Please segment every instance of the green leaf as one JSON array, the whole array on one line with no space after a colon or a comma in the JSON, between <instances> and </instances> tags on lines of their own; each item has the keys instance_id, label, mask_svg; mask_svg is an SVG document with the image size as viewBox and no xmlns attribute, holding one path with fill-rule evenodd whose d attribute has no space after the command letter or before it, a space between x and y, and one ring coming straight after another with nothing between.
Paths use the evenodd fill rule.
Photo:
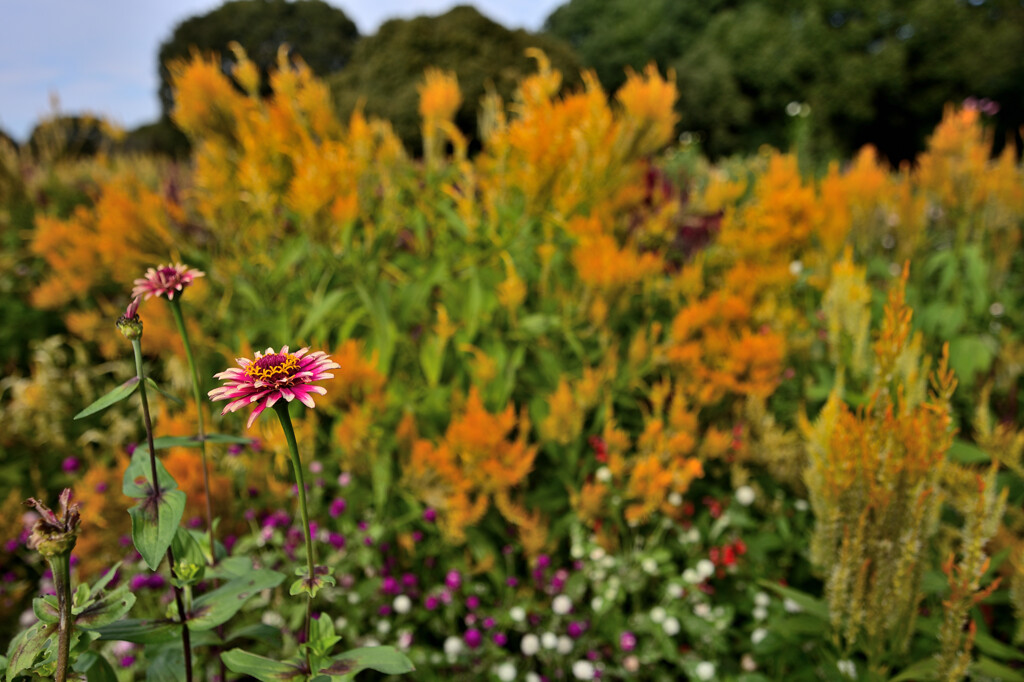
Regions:
<instances>
[{"instance_id":1,"label":"green leaf","mask_svg":"<svg viewBox=\"0 0 1024 682\"><path fill-rule=\"evenodd\" d=\"M167 646L160 649L158 653L149 659L146 670L146 682L183 682L187 679L186 675L184 653L181 646Z\"/></svg>"},{"instance_id":2,"label":"green leaf","mask_svg":"<svg viewBox=\"0 0 1024 682\"><path fill-rule=\"evenodd\" d=\"M136 597L126 584L108 593L100 596L85 607L81 612L76 615L75 623L79 627L90 630L94 630L117 621L128 613L136 601Z\"/></svg>"},{"instance_id":3,"label":"green leaf","mask_svg":"<svg viewBox=\"0 0 1024 682\"><path fill-rule=\"evenodd\" d=\"M87 682L117 682L117 676L113 668L105 657L91 651L87 651L80 655L75 662L72 667L75 672L82 673L86 675Z\"/></svg>"},{"instance_id":4,"label":"green leaf","mask_svg":"<svg viewBox=\"0 0 1024 682\"><path fill-rule=\"evenodd\" d=\"M339 677L354 674L366 669L371 669L388 675L399 675L415 670L411 660L392 646L380 646L378 647L364 647L351 650L333 658L331 665L318 672L334 677Z\"/></svg>"},{"instance_id":5,"label":"green leaf","mask_svg":"<svg viewBox=\"0 0 1024 682\"><path fill-rule=\"evenodd\" d=\"M1024 674L1017 670L1012 669L985 656L981 656L977 661L972 663L969 668L973 679L976 675L992 678L1006 682L1024 682Z\"/></svg>"},{"instance_id":6,"label":"green leaf","mask_svg":"<svg viewBox=\"0 0 1024 682\"><path fill-rule=\"evenodd\" d=\"M153 389L168 400L174 404L180 406L184 404L182 400L162 388L151 378L147 376L146 379L147 386Z\"/></svg>"},{"instance_id":7,"label":"green leaf","mask_svg":"<svg viewBox=\"0 0 1024 682\"><path fill-rule=\"evenodd\" d=\"M142 644L156 644L174 641L178 638L178 625L172 621L167 619L127 619L97 628L101 641L127 641Z\"/></svg>"},{"instance_id":8,"label":"green leaf","mask_svg":"<svg viewBox=\"0 0 1024 682\"><path fill-rule=\"evenodd\" d=\"M919 661L902 670L898 675L890 679L888 682L916 682L922 680L938 679L938 659L931 657Z\"/></svg>"},{"instance_id":9,"label":"green leaf","mask_svg":"<svg viewBox=\"0 0 1024 682\"><path fill-rule=\"evenodd\" d=\"M212 433L210 434L206 434L203 439L207 442L225 444L243 444L250 445L253 443L253 439L248 437L224 434Z\"/></svg>"},{"instance_id":10,"label":"green leaf","mask_svg":"<svg viewBox=\"0 0 1024 682\"><path fill-rule=\"evenodd\" d=\"M997 658L1024 661L1024 650L1017 647L1007 645L987 634L979 631L976 635L975 640L975 645L979 652Z\"/></svg>"},{"instance_id":11,"label":"green leaf","mask_svg":"<svg viewBox=\"0 0 1024 682\"><path fill-rule=\"evenodd\" d=\"M59 620L59 614L56 596L51 595L33 599L32 605L34 613L39 620L45 623L57 623Z\"/></svg>"},{"instance_id":12,"label":"green leaf","mask_svg":"<svg viewBox=\"0 0 1024 682\"><path fill-rule=\"evenodd\" d=\"M258 623L240 627L228 632L225 638L225 642L230 642L242 639L250 639L258 641L268 646L273 649L280 649L282 645L282 637L280 629L263 623Z\"/></svg>"},{"instance_id":13,"label":"green leaf","mask_svg":"<svg viewBox=\"0 0 1024 682\"><path fill-rule=\"evenodd\" d=\"M136 499L146 499L152 495L152 470L148 453L139 448L134 453L130 463L124 474L122 490L124 495ZM155 463L160 488L162 492L173 490L178 487L175 480L158 459Z\"/></svg>"},{"instance_id":14,"label":"green leaf","mask_svg":"<svg viewBox=\"0 0 1024 682\"><path fill-rule=\"evenodd\" d=\"M175 447L197 447L200 443L196 436L162 436L154 439L154 449L160 450Z\"/></svg>"},{"instance_id":15,"label":"green leaf","mask_svg":"<svg viewBox=\"0 0 1024 682\"><path fill-rule=\"evenodd\" d=\"M206 594L195 600L189 620L190 629L196 631L210 630L227 621L239 611L246 600L262 590L277 587L285 578L284 574L268 569L259 569L242 578L237 578Z\"/></svg>"},{"instance_id":16,"label":"green leaf","mask_svg":"<svg viewBox=\"0 0 1024 682\"><path fill-rule=\"evenodd\" d=\"M172 553L175 559L175 567L176 578L172 578L172 582L179 587L194 584L204 577L207 561L202 549L194 534L185 528L178 527L171 545Z\"/></svg>"},{"instance_id":17,"label":"green leaf","mask_svg":"<svg viewBox=\"0 0 1024 682\"><path fill-rule=\"evenodd\" d=\"M975 445L960 439L955 439L948 452L950 457L954 460L962 464L972 464L992 461L990 455Z\"/></svg>"},{"instance_id":18,"label":"green leaf","mask_svg":"<svg viewBox=\"0 0 1024 682\"><path fill-rule=\"evenodd\" d=\"M950 365L963 385L967 386L972 384L976 374L982 374L988 372L998 350L998 345L989 335L965 335L952 339L949 344Z\"/></svg>"},{"instance_id":19,"label":"green leaf","mask_svg":"<svg viewBox=\"0 0 1024 682\"><path fill-rule=\"evenodd\" d=\"M152 571L157 569L174 537L184 512L186 501L186 494L179 490L170 490L162 493L155 508L150 500L129 509L132 525L132 536L135 547Z\"/></svg>"},{"instance_id":20,"label":"green leaf","mask_svg":"<svg viewBox=\"0 0 1024 682\"><path fill-rule=\"evenodd\" d=\"M784 598L790 599L798 605L808 614L827 622L829 617L827 604L823 601L803 592L787 587L782 586L770 581L764 580L760 580L757 582L765 588L775 592Z\"/></svg>"},{"instance_id":21,"label":"green leaf","mask_svg":"<svg viewBox=\"0 0 1024 682\"><path fill-rule=\"evenodd\" d=\"M36 624L19 634L12 642L8 652L9 657L7 673L7 680L12 680L22 672L30 668L35 662L37 658L48 646L50 637L56 635L58 628L57 624L38 622Z\"/></svg>"},{"instance_id":22,"label":"green leaf","mask_svg":"<svg viewBox=\"0 0 1024 682\"><path fill-rule=\"evenodd\" d=\"M102 396L75 415L74 421L91 415L101 411L130 396L137 390L139 383L138 377L133 377Z\"/></svg>"},{"instance_id":23,"label":"green leaf","mask_svg":"<svg viewBox=\"0 0 1024 682\"><path fill-rule=\"evenodd\" d=\"M233 672L253 677L264 682L276 682L306 677L299 664L281 662L253 654L236 648L221 654L221 659L227 668Z\"/></svg>"}]
</instances>

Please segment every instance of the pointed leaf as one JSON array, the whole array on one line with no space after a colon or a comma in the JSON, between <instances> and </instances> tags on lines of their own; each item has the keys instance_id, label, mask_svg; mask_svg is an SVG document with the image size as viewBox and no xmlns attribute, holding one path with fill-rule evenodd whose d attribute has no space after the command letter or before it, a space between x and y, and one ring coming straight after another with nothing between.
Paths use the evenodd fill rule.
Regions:
<instances>
[{"instance_id":1,"label":"pointed leaf","mask_svg":"<svg viewBox=\"0 0 1024 682\"><path fill-rule=\"evenodd\" d=\"M298 664L280 662L244 651L236 648L221 654L221 658L227 668L233 672L248 675L264 682L278 682L285 680L304 679L306 675Z\"/></svg>"},{"instance_id":2,"label":"pointed leaf","mask_svg":"<svg viewBox=\"0 0 1024 682\"><path fill-rule=\"evenodd\" d=\"M129 590L129 586L125 584L118 588L102 595L90 604L75 617L75 624L84 629L94 630L117 621L128 613L136 601L136 596Z\"/></svg>"},{"instance_id":3,"label":"pointed leaf","mask_svg":"<svg viewBox=\"0 0 1024 682\"><path fill-rule=\"evenodd\" d=\"M983 677L999 680L1006 682L1024 682L1024 674L1007 666L985 656L981 656L978 660L970 665L969 670L973 673L972 678L985 676Z\"/></svg>"},{"instance_id":4,"label":"pointed leaf","mask_svg":"<svg viewBox=\"0 0 1024 682\"><path fill-rule=\"evenodd\" d=\"M181 646L169 646L161 648L155 657L149 658L146 670L146 682L186 682L186 675L184 653Z\"/></svg>"},{"instance_id":5,"label":"pointed leaf","mask_svg":"<svg viewBox=\"0 0 1024 682\"><path fill-rule=\"evenodd\" d=\"M56 596L50 595L48 596L33 599L32 605L35 616L41 621L45 623L57 623L59 620L59 614L57 600Z\"/></svg>"},{"instance_id":6,"label":"pointed leaf","mask_svg":"<svg viewBox=\"0 0 1024 682\"><path fill-rule=\"evenodd\" d=\"M196 447L200 444L196 436L162 436L154 439L154 448L158 450L174 447Z\"/></svg>"},{"instance_id":7,"label":"pointed leaf","mask_svg":"<svg viewBox=\"0 0 1024 682\"><path fill-rule=\"evenodd\" d=\"M937 679L938 667L938 659L931 657L917 662L904 669L896 676L888 680L888 682L911 682L920 680Z\"/></svg>"},{"instance_id":8,"label":"pointed leaf","mask_svg":"<svg viewBox=\"0 0 1024 682\"><path fill-rule=\"evenodd\" d=\"M152 469L148 454L140 448L134 452L130 463L124 474L122 491L124 495L137 499L146 499L152 495ZM177 483L158 458L155 463L161 491L165 492L178 488Z\"/></svg>"},{"instance_id":9,"label":"pointed leaf","mask_svg":"<svg viewBox=\"0 0 1024 682\"><path fill-rule=\"evenodd\" d=\"M211 443L232 444L242 444L251 445L254 439L248 437L225 434L212 433L204 435L204 440Z\"/></svg>"},{"instance_id":10,"label":"pointed leaf","mask_svg":"<svg viewBox=\"0 0 1024 682\"><path fill-rule=\"evenodd\" d=\"M13 680L19 673L30 668L38 657L46 648L49 642L49 638L58 632L58 624L38 622L36 624L19 634L12 642L8 651L9 657L7 673L7 680Z\"/></svg>"},{"instance_id":11,"label":"pointed leaf","mask_svg":"<svg viewBox=\"0 0 1024 682\"><path fill-rule=\"evenodd\" d=\"M331 665L318 671L322 674L337 677L354 674L366 669L371 669L385 674L398 675L415 670L411 660L392 646L379 646L377 647L363 647L351 650L334 658Z\"/></svg>"},{"instance_id":12,"label":"pointed leaf","mask_svg":"<svg viewBox=\"0 0 1024 682\"><path fill-rule=\"evenodd\" d=\"M179 490L171 490L162 493L155 506L151 499L132 507L129 511L132 522L132 536L135 547L152 571L157 569L173 539L184 512L186 501L186 494Z\"/></svg>"},{"instance_id":13,"label":"pointed leaf","mask_svg":"<svg viewBox=\"0 0 1024 682\"><path fill-rule=\"evenodd\" d=\"M279 649L282 644L282 637L280 629L263 623L249 625L240 627L227 633L225 637L225 642L230 642L241 639L251 639L262 643L274 649Z\"/></svg>"},{"instance_id":14,"label":"pointed leaf","mask_svg":"<svg viewBox=\"0 0 1024 682\"><path fill-rule=\"evenodd\" d=\"M782 586L770 581L760 580L759 584L766 588L775 592L785 598L790 599L797 604L808 614L816 617L824 621L828 621L828 606L823 601L803 592L787 587Z\"/></svg>"},{"instance_id":15,"label":"pointed leaf","mask_svg":"<svg viewBox=\"0 0 1024 682\"><path fill-rule=\"evenodd\" d=\"M239 611L246 600L260 591L278 586L285 578L284 574L268 569L259 569L244 577L237 578L206 594L195 600L188 623L190 630L199 631L210 630L227 621Z\"/></svg>"},{"instance_id":16,"label":"pointed leaf","mask_svg":"<svg viewBox=\"0 0 1024 682\"><path fill-rule=\"evenodd\" d=\"M75 415L74 419L77 420L91 415L101 411L132 395L139 386L139 382L138 377L133 377L102 396Z\"/></svg>"},{"instance_id":17,"label":"pointed leaf","mask_svg":"<svg viewBox=\"0 0 1024 682\"><path fill-rule=\"evenodd\" d=\"M179 637L177 624L167 619L127 619L96 628L102 641L127 641L142 644L155 644L174 641Z\"/></svg>"},{"instance_id":18,"label":"pointed leaf","mask_svg":"<svg viewBox=\"0 0 1024 682\"><path fill-rule=\"evenodd\" d=\"M146 377L146 382L148 386L156 391L161 395L176 405L181 406L184 404L182 400L162 388L150 377Z\"/></svg>"},{"instance_id":19,"label":"pointed leaf","mask_svg":"<svg viewBox=\"0 0 1024 682\"><path fill-rule=\"evenodd\" d=\"M117 682L117 676L113 668L105 657L91 651L87 651L79 655L72 667L74 671L85 674L87 682Z\"/></svg>"}]
</instances>

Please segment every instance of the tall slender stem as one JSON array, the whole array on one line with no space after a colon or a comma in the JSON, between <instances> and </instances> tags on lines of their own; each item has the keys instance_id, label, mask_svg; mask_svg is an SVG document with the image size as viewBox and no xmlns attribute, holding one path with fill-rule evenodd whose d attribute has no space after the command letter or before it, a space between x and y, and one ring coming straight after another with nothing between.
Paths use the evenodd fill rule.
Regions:
<instances>
[{"instance_id":1,"label":"tall slender stem","mask_svg":"<svg viewBox=\"0 0 1024 682\"><path fill-rule=\"evenodd\" d=\"M293 427L288 410L288 403L282 399L274 406L279 418L289 446L292 464L296 481L300 505L300 510L306 547L308 579L311 581L315 579L315 560L310 528L303 474L303 470ZM312 595L307 593L307 608L304 633L307 641L309 640L310 626L312 611Z\"/></svg>"},{"instance_id":2,"label":"tall slender stem","mask_svg":"<svg viewBox=\"0 0 1024 682\"><path fill-rule=\"evenodd\" d=\"M72 612L70 569L70 554L64 553L50 557L49 561L53 575L54 586L57 593L59 618L58 629L58 648L57 667L55 673L55 682L66 682L69 664L70 644L73 625Z\"/></svg>"},{"instance_id":3,"label":"tall slender stem","mask_svg":"<svg viewBox=\"0 0 1024 682\"><path fill-rule=\"evenodd\" d=\"M161 492L156 463L156 456L152 424L151 420L146 387L146 379L143 364L140 339L136 338L132 340L144 421L150 458L152 482L155 495L159 498ZM178 612L181 622L186 678L187 682L193 682L190 634L187 622L187 616L180 588L176 584L173 588ZM172 550L169 546L166 553L172 577L176 579L175 564ZM159 516L159 505L155 509L155 513Z\"/></svg>"},{"instance_id":4,"label":"tall slender stem","mask_svg":"<svg viewBox=\"0 0 1024 682\"><path fill-rule=\"evenodd\" d=\"M204 419L202 408L200 381L198 372L189 338L181 310L180 300L174 299L169 299L170 307L183 342L186 356L192 377L193 393L197 411L197 434L201 455L205 501L205 508L210 550L211 565L216 565L216 549L214 537L213 523L212 502L209 478L209 467L206 453Z\"/></svg>"}]
</instances>

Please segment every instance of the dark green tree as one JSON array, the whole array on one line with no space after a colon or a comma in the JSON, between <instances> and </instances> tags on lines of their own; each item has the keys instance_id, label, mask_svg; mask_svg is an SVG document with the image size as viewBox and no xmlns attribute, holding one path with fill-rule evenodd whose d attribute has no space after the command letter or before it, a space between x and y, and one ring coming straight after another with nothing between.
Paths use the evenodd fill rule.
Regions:
<instances>
[{"instance_id":1,"label":"dark green tree","mask_svg":"<svg viewBox=\"0 0 1024 682\"><path fill-rule=\"evenodd\" d=\"M387 21L376 34L359 42L348 66L330 79L335 103L342 117L347 118L362 101L366 113L389 120L410 152L421 153L421 141L417 85L423 82L425 68L435 67L456 72L464 101L454 122L473 141L480 101L490 86L508 101L519 78L535 71L535 63L524 54L528 47L542 48L556 68L562 72L564 85L578 84L580 67L573 51L561 41L549 36L531 34L523 30L512 31L490 20L471 7L461 6L439 16Z\"/></svg>"},{"instance_id":2,"label":"dark green tree","mask_svg":"<svg viewBox=\"0 0 1024 682\"><path fill-rule=\"evenodd\" d=\"M609 89L621 84L625 67L637 68L650 59L676 70L680 91L680 129L701 133L707 151L713 155L752 151L763 142L786 148L792 139L794 124L785 111L789 101L810 104L809 135L817 156L847 155L865 143L873 143L894 162L914 157L941 116L944 105L971 96L991 98L1000 104L996 133L997 143L1016 132L1024 120L1024 6L1017 0L808 0L797 4L780 0L714 0L707 2L650 0L639 5L628 0L571 0L548 17L545 29L569 42Z\"/></svg>"},{"instance_id":3,"label":"dark green tree","mask_svg":"<svg viewBox=\"0 0 1024 682\"><path fill-rule=\"evenodd\" d=\"M261 70L264 80L269 67L276 66L278 49L283 44L288 44L293 54L298 54L316 75L325 76L345 67L360 36L355 25L343 11L320 0L233 0L206 14L189 18L177 26L171 36L161 44L158 55L161 105L165 115L170 112L173 102L167 65L170 60L188 57L194 48L204 53L226 54L231 41L237 41ZM264 94L270 94L268 86Z\"/></svg>"}]
</instances>

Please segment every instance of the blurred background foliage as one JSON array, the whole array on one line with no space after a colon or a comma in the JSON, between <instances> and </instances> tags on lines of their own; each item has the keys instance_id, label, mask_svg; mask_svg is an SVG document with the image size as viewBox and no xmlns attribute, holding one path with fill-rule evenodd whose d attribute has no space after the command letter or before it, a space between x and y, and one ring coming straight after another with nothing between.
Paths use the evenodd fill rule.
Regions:
<instances>
[{"instance_id":1,"label":"blurred background foliage","mask_svg":"<svg viewBox=\"0 0 1024 682\"><path fill-rule=\"evenodd\" d=\"M711 158L755 152L763 143L784 149L798 143L819 172L829 160L847 157L868 143L893 165L913 159L938 121L943 105L971 98L991 100L999 108L993 124L995 152L1010 138L1019 141L1024 114L1024 6L1014 0L870 0L856 3L828 0L788 3L777 0L711 0L704 2L601 0L571 0L552 12L539 33L506 29L465 5L444 14L388 21L374 35L362 36L341 8L318 0L235 0L179 24L157 50L162 117L125 133L111 149L129 152L154 152L181 158L189 152L189 140L171 123L168 63L195 50L222 55L225 74L230 68L229 42L237 40L261 71L264 97L271 91L266 75L282 43L321 77L329 77L336 110L345 118L361 103L367 113L389 119L409 153L420 153L420 132L415 115L416 83L427 65L456 71L463 97L455 123L468 137L472 150L480 147L475 113L483 95L492 90L507 99L517 78L530 69L523 51L529 46L543 49L570 85L579 84L579 69L592 69L607 92L623 84L627 67L639 71L652 61L675 72L679 89L677 133L697 142ZM95 141L68 148L87 155L97 149Z\"/></svg>"}]
</instances>

